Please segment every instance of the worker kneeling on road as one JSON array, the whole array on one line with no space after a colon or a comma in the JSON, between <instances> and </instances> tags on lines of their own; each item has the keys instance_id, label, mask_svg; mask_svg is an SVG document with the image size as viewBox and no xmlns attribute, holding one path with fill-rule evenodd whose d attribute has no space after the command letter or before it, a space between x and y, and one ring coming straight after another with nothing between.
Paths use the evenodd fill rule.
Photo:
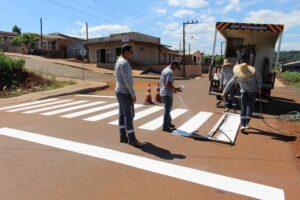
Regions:
<instances>
[{"instance_id":1,"label":"worker kneeling on road","mask_svg":"<svg viewBox=\"0 0 300 200\"><path fill-rule=\"evenodd\" d=\"M165 68L162 72L160 78L160 95L164 104L165 111L164 112L163 129L161 130L168 132L172 132L174 128L175 130L175 125L171 124L172 120L170 113L172 109L173 99L173 93L176 93L181 91L181 87L176 88L173 84L174 80L174 72L176 69L180 70L179 62L177 61L172 61L170 65Z\"/></svg>"},{"instance_id":2,"label":"worker kneeling on road","mask_svg":"<svg viewBox=\"0 0 300 200\"><path fill-rule=\"evenodd\" d=\"M233 70L233 63L230 63L228 59L225 59L223 65L223 67L221 71L220 84L220 90L223 90L234 75ZM235 87L231 87L228 91L224 97L224 102L225 112L228 111L229 111L230 107L235 108L237 107L237 103L235 97L234 99ZM227 97L230 96L230 99Z\"/></svg>"},{"instance_id":3,"label":"worker kneeling on road","mask_svg":"<svg viewBox=\"0 0 300 200\"><path fill-rule=\"evenodd\" d=\"M262 82L262 78L260 74L255 69L255 68L245 63L241 63L243 64L235 65L233 71L234 75L225 88L222 95L224 99L226 94L232 86L234 83L238 82L240 86L241 90L241 130L242 132L249 128L249 124L254 107L256 96L258 93L260 96L261 92Z\"/></svg>"}]
</instances>

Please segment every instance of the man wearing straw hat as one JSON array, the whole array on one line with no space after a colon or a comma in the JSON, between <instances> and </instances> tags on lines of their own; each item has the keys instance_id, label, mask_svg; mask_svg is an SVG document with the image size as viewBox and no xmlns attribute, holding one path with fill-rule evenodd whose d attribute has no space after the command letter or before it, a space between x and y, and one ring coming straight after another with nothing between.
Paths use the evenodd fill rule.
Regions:
<instances>
[{"instance_id":1,"label":"man wearing straw hat","mask_svg":"<svg viewBox=\"0 0 300 200\"><path fill-rule=\"evenodd\" d=\"M262 80L261 76L255 69L255 68L245 63L235 65L233 69L234 76L232 78L228 83L223 92L223 98L235 82L238 82L240 86L241 90L241 130L242 132L249 128L249 124L254 107L256 96L258 92L259 96L261 94Z\"/></svg>"},{"instance_id":2,"label":"man wearing straw hat","mask_svg":"<svg viewBox=\"0 0 300 200\"><path fill-rule=\"evenodd\" d=\"M223 65L223 67L221 71L220 82L220 89L223 90L234 75L233 70L233 63L230 63L228 59L225 59ZM234 97L234 87L231 87L228 92L224 97L224 102L225 112L229 111L230 107L236 108L237 106L236 100ZM228 95L229 93L230 98L230 100L229 101Z\"/></svg>"}]
</instances>

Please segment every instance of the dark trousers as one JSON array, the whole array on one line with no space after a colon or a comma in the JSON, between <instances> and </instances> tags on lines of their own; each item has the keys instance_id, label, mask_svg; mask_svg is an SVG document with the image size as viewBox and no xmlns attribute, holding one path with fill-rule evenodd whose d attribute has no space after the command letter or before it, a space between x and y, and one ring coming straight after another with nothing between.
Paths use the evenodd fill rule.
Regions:
<instances>
[{"instance_id":1,"label":"dark trousers","mask_svg":"<svg viewBox=\"0 0 300 200\"><path fill-rule=\"evenodd\" d=\"M237 103L235 97L234 98L235 87L231 87L228 92L224 97L224 106L225 108L229 108L230 106L232 107L236 107L237 105ZM226 84L224 84L223 87L224 89L226 86ZM230 96L230 100L229 98Z\"/></svg>"},{"instance_id":2,"label":"dark trousers","mask_svg":"<svg viewBox=\"0 0 300 200\"><path fill-rule=\"evenodd\" d=\"M134 104L132 100L132 98L130 94L124 94L116 92L116 96L119 103L119 124L120 136L122 137L126 137L127 135L129 139L135 139L135 135L133 126L134 110Z\"/></svg>"},{"instance_id":3,"label":"dark trousers","mask_svg":"<svg viewBox=\"0 0 300 200\"><path fill-rule=\"evenodd\" d=\"M162 98L164 105L164 109L165 107L164 113L163 128L169 128L171 124L172 119L171 116L170 111L171 113L173 102L173 97L171 96L162 96Z\"/></svg>"},{"instance_id":4,"label":"dark trousers","mask_svg":"<svg viewBox=\"0 0 300 200\"><path fill-rule=\"evenodd\" d=\"M256 96L256 92L250 93L246 92L242 92L241 95L241 125L244 126L248 125L250 121L254 108Z\"/></svg>"}]
</instances>

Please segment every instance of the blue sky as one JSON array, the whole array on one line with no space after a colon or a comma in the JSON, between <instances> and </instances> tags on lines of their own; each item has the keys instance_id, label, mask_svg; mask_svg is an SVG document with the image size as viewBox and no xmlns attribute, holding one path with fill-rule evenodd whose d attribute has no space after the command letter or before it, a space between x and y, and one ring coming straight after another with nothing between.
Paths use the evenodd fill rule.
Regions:
<instances>
[{"instance_id":1,"label":"blue sky","mask_svg":"<svg viewBox=\"0 0 300 200\"><path fill-rule=\"evenodd\" d=\"M188 26L186 30L187 34L186 39L192 50L199 50L206 53L210 53L212 48L215 21L251 22L254 23L281 23L285 25L285 29L282 46L282 50L300 50L300 0L250 0L246 1L242 0L63 0L0 0L0 17L1 21L0 26L0 31L10 31L13 25L19 26L23 32L40 32L39 18L43 18L43 32L48 33L59 32L76 36L85 36L85 22L88 22L89 26L90 37L96 37L107 36L112 33L135 31L155 36L160 37L162 44L171 45L173 49L179 49L179 44L182 37L182 23L188 20L199 20L198 24ZM223 40L220 36L218 43Z\"/></svg>"}]
</instances>

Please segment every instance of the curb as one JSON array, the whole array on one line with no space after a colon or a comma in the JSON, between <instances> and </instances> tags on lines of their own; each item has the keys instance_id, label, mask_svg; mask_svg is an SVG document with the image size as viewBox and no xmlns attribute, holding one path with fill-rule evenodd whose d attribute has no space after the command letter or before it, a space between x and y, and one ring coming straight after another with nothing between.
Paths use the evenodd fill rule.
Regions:
<instances>
[{"instance_id":1,"label":"curb","mask_svg":"<svg viewBox=\"0 0 300 200\"><path fill-rule=\"evenodd\" d=\"M3 106L22 103L36 100L40 100L50 98L75 94L82 94L87 93L94 92L98 90L102 90L109 87L108 84L103 82L101 86L97 86L93 87L89 86L85 88L78 89L74 89L69 91L63 91L59 92L56 94L40 94L40 95L36 93L37 94L31 93L25 95L27 95L32 94L37 95L32 97L24 96L13 97L5 99L0 99L1 107ZM44 92L46 91L41 91L41 93ZM53 92L55 91L54 89Z\"/></svg>"},{"instance_id":2,"label":"curb","mask_svg":"<svg viewBox=\"0 0 300 200\"><path fill-rule=\"evenodd\" d=\"M106 82L106 85L102 86L93 87L81 89L69 92L64 92L59 94L53 95L51 95L37 99L37 100L51 98L63 96L77 94L82 94L94 92L100 90L102 90L108 88L108 84Z\"/></svg>"}]
</instances>

